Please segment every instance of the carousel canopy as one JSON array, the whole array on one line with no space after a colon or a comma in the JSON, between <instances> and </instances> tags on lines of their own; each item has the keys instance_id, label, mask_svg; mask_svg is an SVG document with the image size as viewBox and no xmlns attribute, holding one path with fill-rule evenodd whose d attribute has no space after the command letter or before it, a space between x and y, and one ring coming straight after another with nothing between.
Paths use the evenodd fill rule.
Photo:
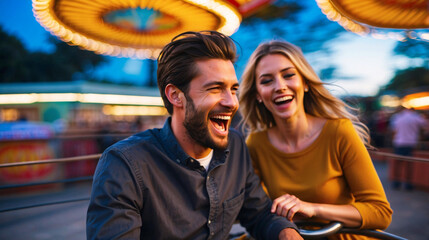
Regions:
<instances>
[{"instance_id":1,"label":"carousel canopy","mask_svg":"<svg viewBox=\"0 0 429 240\"><path fill-rule=\"evenodd\" d=\"M116 56L136 58L156 58L161 48L175 36L186 31L215 30L230 36L237 30L241 22L242 17L273 1L271 0L145 0L56 0L33 0L33 10L36 20L47 30L64 41L72 45L77 45L85 49L101 54Z\"/></svg>"},{"instance_id":2,"label":"carousel canopy","mask_svg":"<svg viewBox=\"0 0 429 240\"><path fill-rule=\"evenodd\" d=\"M382 38L393 38L402 41L410 38L420 40L429 41L429 0L316 0L323 13L331 20L336 21L347 30L360 34L370 34L375 37Z\"/></svg>"}]
</instances>

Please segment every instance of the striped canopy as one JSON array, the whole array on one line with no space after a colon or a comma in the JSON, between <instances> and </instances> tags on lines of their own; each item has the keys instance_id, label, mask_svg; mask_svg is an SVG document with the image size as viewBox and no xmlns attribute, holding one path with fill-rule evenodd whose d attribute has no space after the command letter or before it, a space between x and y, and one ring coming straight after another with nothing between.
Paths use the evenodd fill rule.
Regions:
<instances>
[{"instance_id":1,"label":"striped canopy","mask_svg":"<svg viewBox=\"0 0 429 240\"><path fill-rule=\"evenodd\" d=\"M36 20L48 31L62 40L72 45L77 45L84 49L107 55L136 58L156 58L162 47L178 34L187 31L214 30L230 35L237 31L243 17L274 0L133 0L93 0L89 1L77 0L32 0L33 10Z\"/></svg>"},{"instance_id":2,"label":"striped canopy","mask_svg":"<svg viewBox=\"0 0 429 240\"><path fill-rule=\"evenodd\" d=\"M346 29L359 34L371 34L375 36L382 35L399 40L403 40L407 38L429 41L429 0L316 0L323 13L331 20L336 21Z\"/></svg>"}]
</instances>

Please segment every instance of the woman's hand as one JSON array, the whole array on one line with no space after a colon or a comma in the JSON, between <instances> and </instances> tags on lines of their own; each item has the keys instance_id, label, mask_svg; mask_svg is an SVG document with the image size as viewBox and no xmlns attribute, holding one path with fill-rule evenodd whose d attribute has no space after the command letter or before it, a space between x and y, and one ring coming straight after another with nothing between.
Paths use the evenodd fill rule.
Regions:
<instances>
[{"instance_id":1,"label":"woman's hand","mask_svg":"<svg viewBox=\"0 0 429 240\"><path fill-rule=\"evenodd\" d=\"M286 218L291 221L297 213L300 217L309 218L315 216L315 212L316 210L314 204L308 202L302 201L294 195L285 194L279 197L274 200L272 205L271 212L276 214L280 216L286 217Z\"/></svg>"},{"instance_id":2,"label":"woman's hand","mask_svg":"<svg viewBox=\"0 0 429 240\"><path fill-rule=\"evenodd\" d=\"M350 205L340 205L328 204L312 203L303 201L293 195L286 194L274 200L272 205L271 212L284 217L291 221L293 220L302 220L306 218L316 217L330 221L338 221L343 223L347 227L360 227L362 223L362 217L359 212L354 206Z\"/></svg>"}]
</instances>

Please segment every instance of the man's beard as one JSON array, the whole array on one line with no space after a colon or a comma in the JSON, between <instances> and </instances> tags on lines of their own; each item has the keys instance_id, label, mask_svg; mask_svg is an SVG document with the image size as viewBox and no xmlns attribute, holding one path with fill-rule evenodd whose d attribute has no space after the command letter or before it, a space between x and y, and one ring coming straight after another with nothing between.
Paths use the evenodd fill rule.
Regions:
<instances>
[{"instance_id":1,"label":"man's beard","mask_svg":"<svg viewBox=\"0 0 429 240\"><path fill-rule=\"evenodd\" d=\"M228 144L228 140L222 143L216 143L212 137L208 128L209 121L210 120L206 119L205 113L196 109L192 99L187 97L186 111L185 118L183 124L187 131L190 137L195 141L202 146L214 149L226 150Z\"/></svg>"}]
</instances>

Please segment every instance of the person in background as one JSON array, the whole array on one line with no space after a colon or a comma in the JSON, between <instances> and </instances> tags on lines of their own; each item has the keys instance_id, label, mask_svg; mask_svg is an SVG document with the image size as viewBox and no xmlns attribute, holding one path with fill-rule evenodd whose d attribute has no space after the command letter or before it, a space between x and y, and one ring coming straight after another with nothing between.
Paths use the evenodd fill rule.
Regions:
<instances>
[{"instance_id":1,"label":"person in background","mask_svg":"<svg viewBox=\"0 0 429 240\"><path fill-rule=\"evenodd\" d=\"M87 239L227 239L232 226L237 219L255 239L302 239L293 223L286 219L270 213L271 201L262 189L259 179L254 173L244 139L238 132L230 129L231 121L238 108L237 90L239 85L233 65L236 55L235 44L230 38L217 32L187 32L179 35L163 48L158 59L158 86L166 108L171 115L162 129L150 129L132 136L108 148L103 154L96 169L87 217Z\"/></svg>"},{"instance_id":2,"label":"person in background","mask_svg":"<svg viewBox=\"0 0 429 240\"><path fill-rule=\"evenodd\" d=\"M429 129L429 123L427 120L417 113L412 108L408 109L402 106L400 111L391 117L391 128L393 135L393 141L392 139L395 154L406 156L413 156L413 151L417 146L422 130ZM413 167L412 162L397 160L393 160L395 161L393 169L393 182L392 184L394 189L399 189L401 186L401 172L403 169L405 173L404 180L404 186L406 190L412 190L414 187L412 183L413 171Z\"/></svg>"},{"instance_id":3,"label":"person in background","mask_svg":"<svg viewBox=\"0 0 429 240\"><path fill-rule=\"evenodd\" d=\"M344 226L365 229L384 229L390 224L392 212L379 179L365 145L369 143L369 135L366 128L351 111L353 109L331 94L326 88L307 61L299 48L285 41L271 41L259 45L250 58L242 76L239 99L243 120L250 132L247 141L254 167L269 195L273 199L272 212L291 220L316 221L341 221ZM355 238L355 236L338 235L339 239Z\"/></svg>"}]
</instances>

